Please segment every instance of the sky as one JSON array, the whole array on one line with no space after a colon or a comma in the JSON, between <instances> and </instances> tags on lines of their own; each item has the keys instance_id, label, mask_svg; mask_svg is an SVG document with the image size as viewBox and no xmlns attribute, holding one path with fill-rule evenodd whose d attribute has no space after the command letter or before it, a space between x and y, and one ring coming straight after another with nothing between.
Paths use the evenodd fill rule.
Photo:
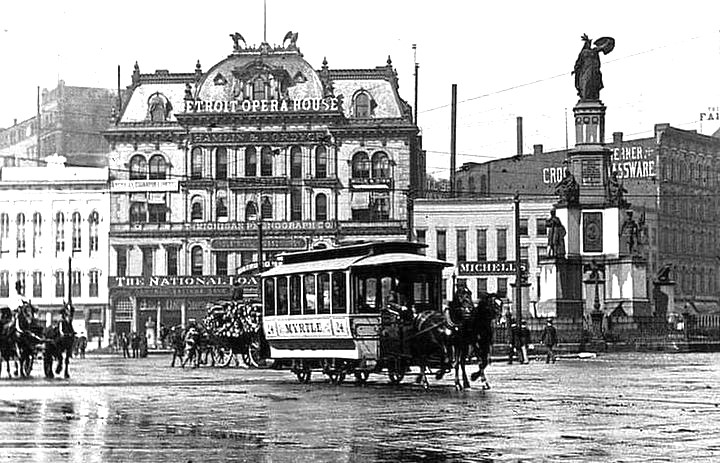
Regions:
<instances>
[{"instance_id":1,"label":"sky","mask_svg":"<svg viewBox=\"0 0 720 463\"><path fill-rule=\"evenodd\" d=\"M623 132L626 140L652 136L654 124L663 123L709 135L720 129L720 120L700 121L700 114L720 107L720 1L615 1L593 2L518 0L514 1L310 0L267 0L267 42L279 45L287 31L299 32L297 44L307 61L318 70L326 57L330 69L369 68L385 65L389 55L399 75L401 97L414 104L414 62L419 63L418 120L428 155L427 172L437 178L448 178L450 165L450 108L452 83L457 85L457 165L511 156L517 153L516 119L523 117L523 152L531 153L535 144L543 144L545 152L573 145L572 108L578 100L571 72L585 33L591 38L614 37L616 45L612 53L602 56L603 102L607 107L606 133ZM198 59L205 71L232 52L231 32L239 31L250 45L263 41L263 0L246 0L202 2L129 0L109 3L95 0L31 1L4 2L0 9L0 56L4 62L0 74L0 128L34 116L37 87L53 89L60 78L69 86L117 88L117 66L121 68L121 87L129 86L135 61L145 74L162 68L174 72L193 72Z\"/></svg>"}]
</instances>

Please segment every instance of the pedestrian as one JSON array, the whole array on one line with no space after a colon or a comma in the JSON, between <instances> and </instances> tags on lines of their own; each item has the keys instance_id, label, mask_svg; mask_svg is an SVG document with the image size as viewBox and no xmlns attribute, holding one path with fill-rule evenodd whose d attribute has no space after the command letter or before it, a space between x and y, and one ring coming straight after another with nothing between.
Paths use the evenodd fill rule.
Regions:
<instances>
[{"instance_id":1,"label":"pedestrian","mask_svg":"<svg viewBox=\"0 0 720 463\"><path fill-rule=\"evenodd\" d=\"M519 361L523 361L520 355L520 329L516 322L511 319L510 326L508 331L509 341L508 364L513 364L513 359L517 356Z\"/></svg>"},{"instance_id":2,"label":"pedestrian","mask_svg":"<svg viewBox=\"0 0 720 463\"><path fill-rule=\"evenodd\" d=\"M554 351L554 348L558 341L556 328L554 327L552 319L548 319L546 324L541 335L541 342L545 345L547 350L546 363L555 363L556 359Z\"/></svg>"},{"instance_id":3,"label":"pedestrian","mask_svg":"<svg viewBox=\"0 0 720 463\"><path fill-rule=\"evenodd\" d=\"M520 338L520 343L521 361L524 365L529 363L528 348L531 343L531 334L529 329L524 319L521 323L519 332Z\"/></svg>"},{"instance_id":4,"label":"pedestrian","mask_svg":"<svg viewBox=\"0 0 720 463\"><path fill-rule=\"evenodd\" d=\"M132 358L138 358L139 356L140 339L138 334L137 333L133 331L131 334L130 338L130 342L132 351Z\"/></svg>"},{"instance_id":5,"label":"pedestrian","mask_svg":"<svg viewBox=\"0 0 720 463\"><path fill-rule=\"evenodd\" d=\"M120 342L124 358L128 358L130 357L129 346L129 340L126 332L123 332L120 337Z\"/></svg>"}]
</instances>

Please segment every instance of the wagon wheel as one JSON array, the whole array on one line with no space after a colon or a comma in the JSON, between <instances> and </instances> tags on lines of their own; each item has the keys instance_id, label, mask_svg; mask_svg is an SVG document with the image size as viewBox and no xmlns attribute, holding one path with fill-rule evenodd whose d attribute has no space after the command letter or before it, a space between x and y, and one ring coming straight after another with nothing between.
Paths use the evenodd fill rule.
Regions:
<instances>
[{"instance_id":1,"label":"wagon wheel","mask_svg":"<svg viewBox=\"0 0 720 463\"><path fill-rule=\"evenodd\" d=\"M228 367L232 360L232 350L226 347L220 346L216 346L214 353L217 363L222 367Z\"/></svg>"},{"instance_id":2,"label":"wagon wheel","mask_svg":"<svg viewBox=\"0 0 720 463\"><path fill-rule=\"evenodd\" d=\"M399 384L403 379L405 375L405 367L404 363L400 359L396 359L393 365L388 367L388 375L391 383L395 385Z\"/></svg>"},{"instance_id":3,"label":"wagon wheel","mask_svg":"<svg viewBox=\"0 0 720 463\"><path fill-rule=\"evenodd\" d=\"M310 382L311 374L311 369L307 369L303 368L305 369L300 369L295 372L299 382L303 384L306 384Z\"/></svg>"},{"instance_id":4,"label":"wagon wheel","mask_svg":"<svg viewBox=\"0 0 720 463\"><path fill-rule=\"evenodd\" d=\"M369 377L369 372L364 370L356 370L355 373L356 384L361 385L362 385L366 384Z\"/></svg>"},{"instance_id":5,"label":"wagon wheel","mask_svg":"<svg viewBox=\"0 0 720 463\"><path fill-rule=\"evenodd\" d=\"M337 385L342 384L342 382L344 382L346 376L346 372L341 370L336 370L327 373L330 379L331 383Z\"/></svg>"},{"instance_id":6,"label":"wagon wheel","mask_svg":"<svg viewBox=\"0 0 720 463\"><path fill-rule=\"evenodd\" d=\"M264 359L261 352L261 344L258 339L254 339L248 344L247 348L243 354L243 359L248 366L254 368L258 368L264 365Z\"/></svg>"}]
</instances>

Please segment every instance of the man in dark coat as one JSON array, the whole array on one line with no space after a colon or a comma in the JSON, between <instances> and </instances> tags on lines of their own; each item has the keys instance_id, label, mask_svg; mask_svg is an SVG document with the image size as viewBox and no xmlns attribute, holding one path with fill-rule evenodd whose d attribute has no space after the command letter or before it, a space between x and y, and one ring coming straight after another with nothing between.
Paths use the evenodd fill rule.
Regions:
<instances>
[{"instance_id":1,"label":"man in dark coat","mask_svg":"<svg viewBox=\"0 0 720 463\"><path fill-rule=\"evenodd\" d=\"M550 361L555 364L556 357L555 359L554 348L558 341L556 328L553 325L552 319L548 319L545 327L541 335L541 342L546 346L547 350L546 363L550 363Z\"/></svg>"},{"instance_id":2,"label":"man in dark coat","mask_svg":"<svg viewBox=\"0 0 720 463\"><path fill-rule=\"evenodd\" d=\"M531 336L530 331L525 321L522 321L519 332L520 334L520 342L521 362L525 364L529 363L528 347L531 343Z\"/></svg>"},{"instance_id":3,"label":"man in dark coat","mask_svg":"<svg viewBox=\"0 0 720 463\"><path fill-rule=\"evenodd\" d=\"M520 328L515 321L511 321L510 326L508 332L509 339L508 364L512 364L514 356L518 354L518 359L522 362L520 351L521 341Z\"/></svg>"}]
</instances>

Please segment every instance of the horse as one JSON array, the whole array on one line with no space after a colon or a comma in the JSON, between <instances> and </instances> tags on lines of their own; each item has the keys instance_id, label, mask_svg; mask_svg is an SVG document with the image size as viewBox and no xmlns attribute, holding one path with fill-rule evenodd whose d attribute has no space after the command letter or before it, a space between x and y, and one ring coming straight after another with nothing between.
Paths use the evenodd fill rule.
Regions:
<instances>
[{"instance_id":1,"label":"horse","mask_svg":"<svg viewBox=\"0 0 720 463\"><path fill-rule=\"evenodd\" d=\"M37 323L34 316L38 310L27 301L24 301L23 305L14 312L13 319L14 330L11 337L14 341L20 376L25 377L29 376L32 369L38 345L43 343L44 339L40 337L44 328Z\"/></svg>"},{"instance_id":2,"label":"horse","mask_svg":"<svg viewBox=\"0 0 720 463\"><path fill-rule=\"evenodd\" d=\"M502 301L496 294L480 293L477 306L473 304L471 292L466 288L458 288L447 312L449 323L455 329L455 334L452 338L455 355L453 362L455 373L455 386L457 390L470 387L465 368L468 357L472 349L477 357L479 370L471 375L472 381L482 378L482 389L490 388L484 373L485 368L489 363L490 348L493 340L493 320L501 313ZM459 378L462 374L462 384Z\"/></svg>"},{"instance_id":3,"label":"horse","mask_svg":"<svg viewBox=\"0 0 720 463\"><path fill-rule=\"evenodd\" d=\"M2 307L0 310L0 376L2 371L2 361L5 360L7 372L9 377L13 377L10 366L10 360L15 361L15 376L18 376L17 355L15 344L15 321L12 312L8 307Z\"/></svg>"},{"instance_id":4,"label":"horse","mask_svg":"<svg viewBox=\"0 0 720 463\"><path fill-rule=\"evenodd\" d=\"M44 371L47 378L53 378L53 360L57 360L57 366L55 370L55 374L60 374L63 370L64 363L64 377L69 379L69 363L72 356L76 338L71 322L64 314L63 318L50 326L45 328L43 335L46 339L45 346L45 353L43 357Z\"/></svg>"},{"instance_id":5,"label":"horse","mask_svg":"<svg viewBox=\"0 0 720 463\"><path fill-rule=\"evenodd\" d=\"M168 331L167 336L169 339L169 343L172 350L172 356L171 367L174 367L177 358L182 366L183 361L185 345L185 331L182 325L177 325L172 327Z\"/></svg>"},{"instance_id":6,"label":"horse","mask_svg":"<svg viewBox=\"0 0 720 463\"><path fill-rule=\"evenodd\" d=\"M195 369L199 367L200 361L200 339L201 335L199 330L194 325L190 325L186 331L185 329L184 344L184 352L187 354L180 364L183 369L189 360Z\"/></svg>"},{"instance_id":7,"label":"horse","mask_svg":"<svg viewBox=\"0 0 720 463\"><path fill-rule=\"evenodd\" d=\"M426 374L431 364L436 364L438 368L435 376L439 381L450 368L454 354L454 347L452 341L453 332L447 324L445 317L441 312L434 310L427 310L413 315L413 328L409 334L408 341L412 358L418 363L420 370L417 381L425 390L429 388Z\"/></svg>"}]
</instances>

